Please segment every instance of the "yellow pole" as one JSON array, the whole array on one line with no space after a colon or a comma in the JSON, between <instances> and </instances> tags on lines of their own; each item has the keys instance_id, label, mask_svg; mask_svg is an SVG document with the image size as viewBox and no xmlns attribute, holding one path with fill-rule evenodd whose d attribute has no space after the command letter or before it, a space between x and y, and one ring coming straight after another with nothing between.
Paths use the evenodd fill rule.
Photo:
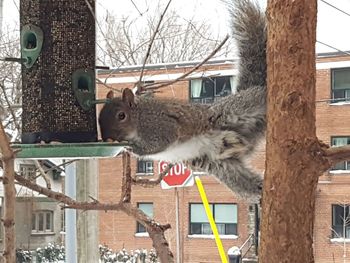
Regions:
<instances>
[{"instance_id":1,"label":"yellow pole","mask_svg":"<svg viewBox=\"0 0 350 263\"><path fill-rule=\"evenodd\" d=\"M215 238L216 244L218 248L222 263L228 263L226 255L221 241L219 235L213 216L211 211L209 205L205 191L201 181L199 177L195 175L195 180L205 209L211 228Z\"/></svg>"}]
</instances>

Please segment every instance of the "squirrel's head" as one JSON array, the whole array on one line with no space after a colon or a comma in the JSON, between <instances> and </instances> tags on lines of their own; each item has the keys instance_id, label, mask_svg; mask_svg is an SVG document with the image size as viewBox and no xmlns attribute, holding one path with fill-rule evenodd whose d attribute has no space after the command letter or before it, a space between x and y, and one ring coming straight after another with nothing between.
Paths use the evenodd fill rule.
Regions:
<instances>
[{"instance_id":1,"label":"squirrel's head","mask_svg":"<svg viewBox=\"0 0 350 263\"><path fill-rule=\"evenodd\" d=\"M111 91L107 94L107 98L110 99L110 102L105 104L102 109L99 115L99 123L102 137L103 141L114 141L116 140L120 142L133 139L137 135L136 126L136 122L133 118L132 113L136 108L135 97L133 93L130 89L124 89L121 97L113 97L113 92Z\"/></svg>"}]
</instances>

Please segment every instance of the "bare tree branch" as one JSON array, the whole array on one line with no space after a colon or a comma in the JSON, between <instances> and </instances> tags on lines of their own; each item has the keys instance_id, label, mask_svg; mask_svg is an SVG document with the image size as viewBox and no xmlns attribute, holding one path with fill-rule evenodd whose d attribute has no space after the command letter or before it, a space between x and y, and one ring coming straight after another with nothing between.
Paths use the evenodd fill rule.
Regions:
<instances>
[{"instance_id":1,"label":"bare tree branch","mask_svg":"<svg viewBox=\"0 0 350 263\"><path fill-rule=\"evenodd\" d=\"M153 90L165 87L173 84L185 78L198 69L203 65L218 52L221 48L226 42L228 40L229 36L226 36L224 40L220 43L216 49L212 51L212 53L208 56L201 62L192 69L174 80L166 83L157 85L152 83L144 86L143 88L144 88L147 90Z\"/></svg>"},{"instance_id":2,"label":"bare tree branch","mask_svg":"<svg viewBox=\"0 0 350 263\"><path fill-rule=\"evenodd\" d=\"M17 183L32 190L44 195L50 198L60 202L66 205L64 208L78 209L85 210L100 210L105 211L112 210L123 211L128 215L132 217L140 223L145 226L153 242L153 246L154 246L161 261L162 262L167 262L171 263L175 261L174 260L172 252L170 251L168 243L165 238L164 232L171 227L169 224L162 225L158 223L153 219L149 217L139 209L131 204L127 202L111 203L101 203L96 200L89 202L79 202L61 193L50 190L44 187L40 186L35 183L30 181L19 175L15 175L15 179L17 180Z\"/></svg>"},{"instance_id":3,"label":"bare tree branch","mask_svg":"<svg viewBox=\"0 0 350 263\"><path fill-rule=\"evenodd\" d=\"M142 186L146 188L151 187L153 187L157 185L161 182L164 177L170 170L174 165L174 164L169 163L171 164L168 164L165 170L161 173L159 173L158 178L154 179L136 178L132 178L132 184L137 185L138 185Z\"/></svg>"},{"instance_id":4,"label":"bare tree branch","mask_svg":"<svg viewBox=\"0 0 350 263\"><path fill-rule=\"evenodd\" d=\"M150 42L149 43L145 58L144 58L141 71L138 83L136 84L138 87L138 93L139 92L143 91L139 89L141 89L141 84L143 76L145 65L150 55L150 53L155 37L159 30L159 28L163 20L165 14L172 0L169 0L164 10L161 15L158 23L155 29Z\"/></svg>"},{"instance_id":5,"label":"bare tree branch","mask_svg":"<svg viewBox=\"0 0 350 263\"><path fill-rule=\"evenodd\" d=\"M6 90L4 84L0 83L0 86L3 92L5 100L7 104L7 107L10 112L13 119L13 121L15 125L15 127L19 130L21 129L18 123L18 121L15 114L13 110L10 102L6 93Z\"/></svg>"},{"instance_id":6,"label":"bare tree branch","mask_svg":"<svg viewBox=\"0 0 350 263\"><path fill-rule=\"evenodd\" d=\"M49 178L43 168L39 162L40 161L34 160L34 163L37 169L38 169L41 176L45 181L47 189L51 189L51 183Z\"/></svg>"},{"instance_id":7,"label":"bare tree branch","mask_svg":"<svg viewBox=\"0 0 350 263\"><path fill-rule=\"evenodd\" d=\"M338 162L350 160L350 145L346 145L348 146L332 147L331 147L325 150L325 155L328 160L333 164L340 163Z\"/></svg>"}]
</instances>

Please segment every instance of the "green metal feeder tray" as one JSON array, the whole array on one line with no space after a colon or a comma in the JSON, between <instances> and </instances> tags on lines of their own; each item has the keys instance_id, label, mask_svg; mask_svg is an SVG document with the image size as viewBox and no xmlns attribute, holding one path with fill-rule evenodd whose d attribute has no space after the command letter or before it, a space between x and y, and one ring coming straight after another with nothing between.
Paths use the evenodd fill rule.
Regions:
<instances>
[{"instance_id":1,"label":"green metal feeder tray","mask_svg":"<svg viewBox=\"0 0 350 263\"><path fill-rule=\"evenodd\" d=\"M49 144L15 144L11 145L12 149L16 151L16 158L29 159L49 159L53 158L66 159L77 159L100 158L109 158L117 156L128 144L118 143L95 142L93 143L71 143Z\"/></svg>"}]
</instances>

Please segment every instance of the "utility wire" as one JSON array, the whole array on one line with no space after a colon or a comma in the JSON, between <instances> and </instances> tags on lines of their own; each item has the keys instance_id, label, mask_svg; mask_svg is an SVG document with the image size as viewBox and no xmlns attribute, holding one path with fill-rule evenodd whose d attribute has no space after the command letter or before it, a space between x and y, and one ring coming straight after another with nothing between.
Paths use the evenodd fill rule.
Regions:
<instances>
[{"instance_id":1,"label":"utility wire","mask_svg":"<svg viewBox=\"0 0 350 263\"><path fill-rule=\"evenodd\" d=\"M338 51L339 52L343 53L349 56L350 56L350 52L341 50L333 46L327 44L318 40L316 40L316 42L331 48Z\"/></svg>"},{"instance_id":2,"label":"utility wire","mask_svg":"<svg viewBox=\"0 0 350 263\"><path fill-rule=\"evenodd\" d=\"M346 15L350 16L350 14L343 10L331 4L324 0L319 0L322 2L330 6Z\"/></svg>"},{"instance_id":3,"label":"utility wire","mask_svg":"<svg viewBox=\"0 0 350 263\"><path fill-rule=\"evenodd\" d=\"M135 8L141 17L142 16L144 15L142 14L133 0L130 0Z\"/></svg>"}]
</instances>

